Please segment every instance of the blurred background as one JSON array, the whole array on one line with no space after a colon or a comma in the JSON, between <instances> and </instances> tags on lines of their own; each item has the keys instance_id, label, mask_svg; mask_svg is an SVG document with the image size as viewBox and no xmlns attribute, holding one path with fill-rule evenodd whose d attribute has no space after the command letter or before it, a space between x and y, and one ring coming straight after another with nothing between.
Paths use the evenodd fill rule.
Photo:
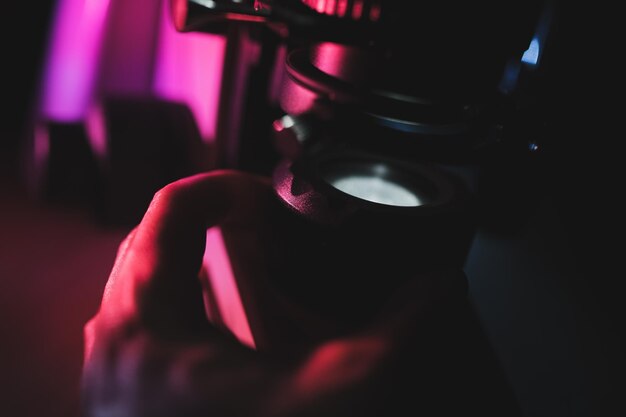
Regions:
<instances>
[{"instance_id":1,"label":"blurred background","mask_svg":"<svg viewBox=\"0 0 626 417\"><path fill-rule=\"evenodd\" d=\"M176 33L161 1L62 0L40 3L8 2L0 29L3 87L0 138L0 416L78 416L83 324L95 313L119 243L143 211L153 192L168 181L215 166L219 124L218 106L237 106L220 95L222 84L232 82L232 74L223 72L225 60L232 59L222 35ZM545 146L543 175L529 186L541 189L526 210L524 224L509 234L479 231L466 266L472 300L526 417L604 416L623 415L623 323L624 309L620 241L621 190L617 144L621 133L614 126L616 108L608 98L617 94L615 35L604 21L609 12L562 4L543 85L546 108L551 109L550 140ZM159 172L159 176L142 176L140 172ZM262 60L249 59L252 69Z\"/></svg>"}]
</instances>

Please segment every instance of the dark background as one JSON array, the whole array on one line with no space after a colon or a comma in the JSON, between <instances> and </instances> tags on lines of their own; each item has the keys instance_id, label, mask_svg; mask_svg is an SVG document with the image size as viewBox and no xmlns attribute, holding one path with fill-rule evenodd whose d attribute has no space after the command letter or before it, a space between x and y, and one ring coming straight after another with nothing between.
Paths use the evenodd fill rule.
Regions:
<instances>
[{"instance_id":1,"label":"dark background","mask_svg":"<svg viewBox=\"0 0 626 417\"><path fill-rule=\"evenodd\" d=\"M622 129L618 128L623 97L618 86L618 59L624 48L615 45L618 38L610 22L614 12L573 5L563 5L545 81L545 99L552 116L549 138L545 145L546 172L538 185L543 191L529 209L527 227L514 236L480 235L467 267L470 287L475 303L528 417L541 416L596 416L623 415L623 326L624 306L623 233L621 227L623 182L620 142L624 141ZM77 376L80 368L82 324L95 310L116 249L126 230L98 228L82 211L69 207L46 207L28 199L19 175L21 149L29 127L49 26L52 3L12 2L3 6L4 18L0 26L0 44L3 57L0 132L0 358L0 416L73 416L76 412Z\"/></svg>"},{"instance_id":2,"label":"dark background","mask_svg":"<svg viewBox=\"0 0 626 417\"><path fill-rule=\"evenodd\" d=\"M37 2L10 2L2 6L2 21L0 25L0 49L2 56L0 71L2 86L0 114L0 415L4 417L41 416L74 417L79 415L79 379L82 356L82 325L95 313L119 243L126 233L123 229L105 229L96 225L92 217L79 208L47 205L33 199L26 188L22 172L22 157L30 130L54 1Z\"/></svg>"},{"instance_id":3,"label":"dark background","mask_svg":"<svg viewBox=\"0 0 626 417\"><path fill-rule=\"evenodd\" d=\"M15 158L26 130L39 78L54 1L39 2L35 5L22 2L11 2L3 7L3 18L0 27L0 43L3 57L1 69L1 74L3 82L2 105L2 114L0 128L1 136L0 147L3 157L3 171L8 170L6 164L12 164L16 162L10 158Z\"/></svg>"}]
</instances>

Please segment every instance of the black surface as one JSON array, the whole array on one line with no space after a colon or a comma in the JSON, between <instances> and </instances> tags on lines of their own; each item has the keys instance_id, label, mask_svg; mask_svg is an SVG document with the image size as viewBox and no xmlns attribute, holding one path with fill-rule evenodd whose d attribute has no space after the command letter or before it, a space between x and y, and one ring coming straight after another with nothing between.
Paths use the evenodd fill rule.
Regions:
<instances>
[{"instance_id":1,"label":"black surface","mask_svg":"<svg viewBox=\"0 0 626 417\"><path fill-rule=\"evenodd\" d=\"M3 92L1 101L0 134L0 153L15 153L21 142L37 91L44 51L48 37L48 28L53 7L55 1L47 1L34 4L29 2L9 2L2 5L2 19L0 23L0 48L3 62L0 68L0 76Z\"/></svg>"}]
</instances>

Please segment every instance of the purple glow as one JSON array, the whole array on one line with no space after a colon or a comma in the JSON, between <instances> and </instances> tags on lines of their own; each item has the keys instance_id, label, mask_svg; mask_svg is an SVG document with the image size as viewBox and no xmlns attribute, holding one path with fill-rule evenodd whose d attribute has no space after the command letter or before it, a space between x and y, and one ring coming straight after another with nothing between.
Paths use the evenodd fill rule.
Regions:
<instances>
[{"instance_id":1,"label":"purple glow","mask_svg":"<svg viewBox=\"0 0 626 417\"><path fill-rule=\"evenodd\" d=\"M87 113L86 122L86 128L90 145L94 154L101 159L105 158L107 154L107 138L105 118L103 108L99 105L95 105L90 107Z\"/></svg>"},{"instance_id":2,"label":"purple glow","mask_svg":"<svg viewBox=\"0 0 626 417\"><path fill-rule=\"evenodd\" d=\"M112 0L106 25L106 36L101 56L101 66L98 84L101 95L114 96L127 96L142 97L151 96L153 92L152 80L155 62L156 44L160 27L162 10L160 6L161 0Z\"/></svg>"},{"instance_id":3,"label":"purple glow","mask_svg":"<svg viewBox=\"0 0 626 417\"><path fill-rule=\"evenodd\" d=\"M204 142L212 142L216 135L217 117L222 76L222 71L226 42L223 36L198 33L181 33L176 30L172 21L169 7L165 7L162 17L156 60L156 70L154 80L154 89L156 94L164 99L184 103L188 105L195 118Z\"/></svg>"},{"instance_id":4,"label":"purple glow","mask_svg":"<svg viewBox=\"0 0 626 417\"><path fill-rule=\"evenodd\" d=\"M320 13L324 13L326 5L326 0L317 0L316 5L316 10Z\"/></svg>"},{"instance_id":5,"label":"purple glow","mask_svg":"<svg viewBox=\"0 0 626 417\"><path fill-rule=\"evenodd\" d=\"M50 140L48 130L45 126L41 125L36 125L34 131L34 141L33 145L34 161L34 167L36 174L44 172L45 167L44 166L48 159L50 148Z\"/></svg>"},{"instance_id":6,"label":"purple glow","mask_svg":"<svg viewBox=\"0 0 626 417\"><path fill-rule=\"evenodd\" d=\"M380 19L381 13L381 8L380 4L375 3L371 5L370 14L370 20L374 22L378 21Z\"/></svg>"},{"instance_id":7,"label":"purple glow","mask_svg":"<svg viewBox=\"0 0 626 417\"><path fill-rule=\"evenodd\" d=\"M345 16L348 9L348 0L338 0L337 11L337 13L339 17L343 17Z\"/></svg>"},{"instance_id":8,"label":"purple glow","mask_svg":"<svg viewBox=\"0 0 626 417\"><path fill-rule=\"evenodd\" d=\"M222 321L226 326L238 339L242 343L252 348L256 346L243 305L221 231L218 227L212 227L207 231L206 238L206 250L204 256L204 264L209 276L209 281L220 316Z\"/></svg>"},{"instance_id":9,"label":"purple glow","mask_svg":"<svg viewBox=\"0 0 626 417\"><path fill-rule=\"evenodd\" d=\"M353 5L352 12L352 17L354 20L358 20L362 17L363 11L363 0L355 0Z\"/></svg>"},{"instance_id":10,"label":"purple glow","mask_svg":"<svg viewBox=\"0 0 626 417\"><path fill-rule=\"evenodd\" d=\"M95 81L104 26L109 6L111 0L58 0L56 11L52 25L51 42L48 47L48 55L44 73L41 109L42 116L52 120L72 122L82 119L89 104Z\"/></svg>"},{"instance_id":11,"label":"purple glow","mask_svg":"<svg viewBox=\"0 0 626 417\"><path fill-rule=\"evenodd\" d=\"M345 65L347 54L347 49L343 46L336 43L328 42L322 42L317 47L313 58L314 60L314 64L323 71L339 78L345 78L349 76L349 68Z\"/></svg>"},{"instance_id":12,"label":"purple glow","mask_svg":"<svg viewBox=\"0 0 626 417\"><path fill-rule=\"evenodd\" d=\"M325 9L326 14L331 15L335 15L336 9L336 0L327 0L326 7L326 11Z\"/></svg>"},{"instance_id":13,"label":"purple glow","mask_svg":"<svg viewBox=\"0 0 626 417\"><path fill-rule=\"evenodd\" d=\"M286 45L282 45L277 48L274 60L274 65L268 88L268 95L269 101L273 104L278 104L280 99L280 94L282 90L285 73L285 61L287 53L287 49Z\"/></svg>"}]
</instances>

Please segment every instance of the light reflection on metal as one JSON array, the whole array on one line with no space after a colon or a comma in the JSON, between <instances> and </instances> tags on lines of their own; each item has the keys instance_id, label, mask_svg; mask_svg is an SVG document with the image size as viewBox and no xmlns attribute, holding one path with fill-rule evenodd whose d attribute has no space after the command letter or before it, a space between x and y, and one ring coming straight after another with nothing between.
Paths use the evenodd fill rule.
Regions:
<instances>
[{"instance_id":1,"label":"light reflection on metal","mask_svg":"<svg viewBox=\"0 0 626 417\"><path fill-rule=\"evenodd\" d=\"M211 9L215 8L217 6L214 0L194 0L194 2L204 6Z\"/></svg>"},{"instance_id":2,"label":"light reflection on metal","mask_svg":"<svg viewBox=\"0 0 626 417\"><path fill-rule=\"evenodd\" d=\"M553 1L548 1L538 20L535 34L528 48L524 53L521 59L522 62L532 67L538 66L543 52L552 22L553 16Z\"/></svg>"},{"instance_id":3,"label":"light reflection on metal","mask_svg":"<svg viewBox=\"0 0 626 417\"><path fill-rule=\"evenodd\" d=\"M540 50L540 46L539 39L535 37L530 43L529 47L522 56L521 61L525 63L533 66L537 65L539 58Z\"/></svg>"},{"instance_id":4,"label":"light reflection on metal","mask_svg":"<svg viewBox=\"0 0 626 417\"><path fill-rule=\"evenodd\" d=\"M263 16L259 16L249 15L238 13L225 13L224 16L227 20L234 21L245 22L264 23L267 19Z\"/></svg>"},{"instance_id":5,"label":"light reflection on metal","mask_svg":"<svg viewBox=\"0 0 626 417\"><path fill-rule=\"evenodd\" d=\"M532 71L537 69L539 65L553 17L553 2L548 0L538 20L533 38L532 38L526 51L525 50L521 57L517 56L510 59L506 66L498 89L505 94L510 94L516 90L523 67L527 70Z\"/></svg>"}]
</instances>

